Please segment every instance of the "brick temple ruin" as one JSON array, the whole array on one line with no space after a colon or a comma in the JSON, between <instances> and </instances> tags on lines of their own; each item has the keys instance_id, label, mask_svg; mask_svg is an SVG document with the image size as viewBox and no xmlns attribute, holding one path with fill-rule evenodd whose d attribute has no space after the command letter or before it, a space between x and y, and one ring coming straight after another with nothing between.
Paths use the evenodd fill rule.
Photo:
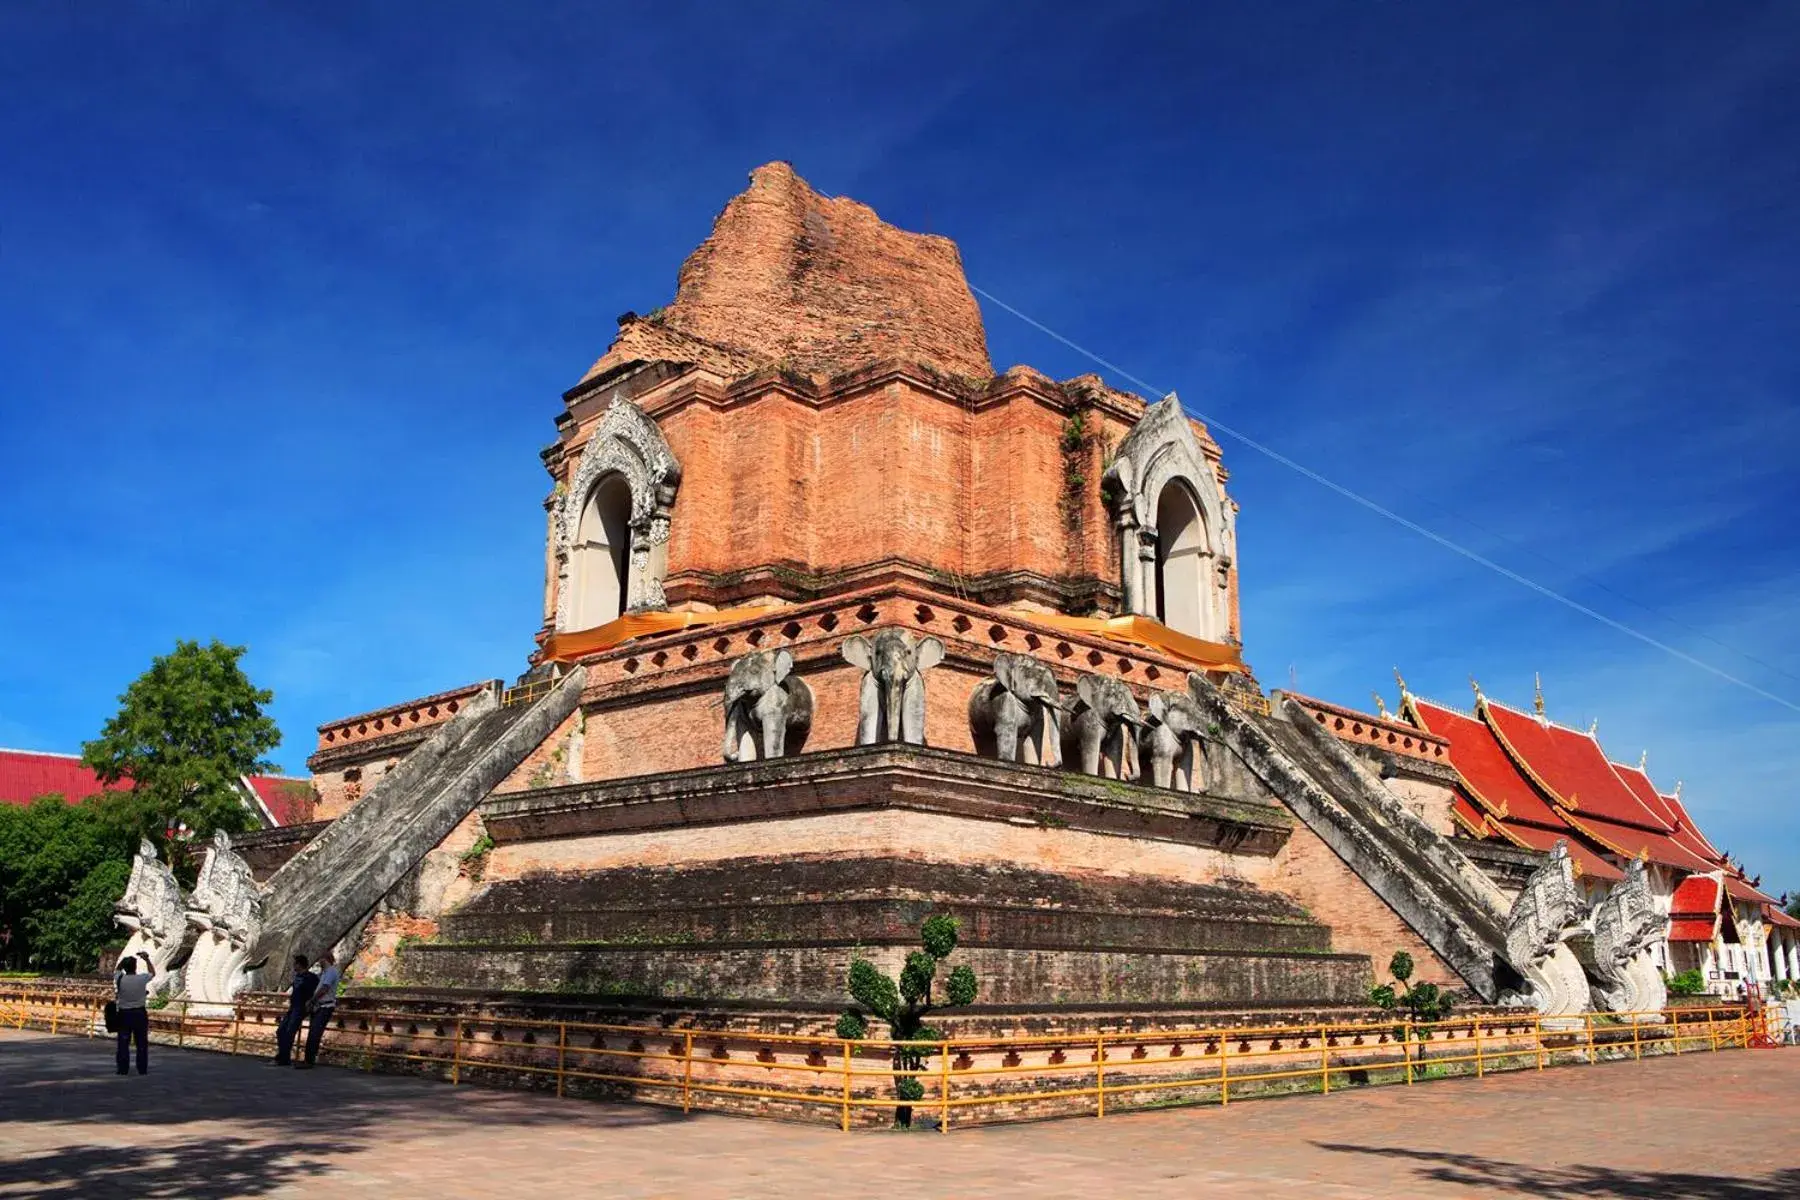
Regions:
<instances>
[{"instance_id":1,"label":"brick temple ruin","mask_svg":"<svg viewBox=\"0 0 1800 1200\"><path fill-rule=\"evenodd\" d=\"M853 952L894 970L931 912L955 914L982 991L968 1019L1023 1013L1044 1027L1188 1012L1364 1009L1376 969L1397 949L1474 1001L1560 1013L1661 1008L1677 891L1706 911L1677 915L1675 930L1755 949L1764 973L1800 974L1796 931L1669 797L1557 725L1479 701L1473 715L1407 696L1398 715L1373 715L1259 688L1243 655L1235 507L1219 446L1173 395L1153 402L1085 376L1059 382L1024 366L997 373L953 242L894 229L856 201L820 197L784 163L760 167L684 265L669 307L621 317L614 342L565 396L548 449L542 622L523 677L462 687L325 724L311 760L320 821L217 843L193 897L182 898L151 855L133 876L134 949L188 964L178 985L203 1006L276 981L288 952L343 945L356 980L446 995L787 1014L806 1028L829 1028Z\"/></svg>"}]
</instances>

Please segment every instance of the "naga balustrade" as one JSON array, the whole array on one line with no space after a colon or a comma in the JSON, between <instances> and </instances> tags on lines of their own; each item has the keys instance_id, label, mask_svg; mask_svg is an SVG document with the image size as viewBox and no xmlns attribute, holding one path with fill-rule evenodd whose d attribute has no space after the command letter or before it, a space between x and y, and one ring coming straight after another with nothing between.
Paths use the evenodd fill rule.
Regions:
<instances>
[{"instance_id":1,"label":"naga balustrade","mask_svg":"<svg viewBox=\"0 0 1800 1200\"><path fill-rule=\"evenodd\" d=\"M1372 1084L1416 1084L1451 1076L1485 1077L1489 1073L1747 1047L1758 1031L1743 1007L1674 1008L1663 1012L1546 1018L1530 1014L1489 1013L1428 1023L1401 1019L1306 1025L1207 1028L1164 1032L955 1038L913 1044L924 1064L915 1070L895 1067L892 1042L733 1030L532 1019L448 1010L385 1009L369 997L346 997L325 1040L324 1058L342 1065L434 1076L451 1082L524 1086L567 1095L623 1096L663 1105L835 1122L843 1129L884 1124L899 1107L947 1132L955 1124L1152 1109L1288 1092L1329 1093ZM251 1000L208 1012L179 1000L151 1012L152 1037L160 1043L244 1054L270 1054L283 1005ZM109 989L46 989L0 985L0 1025L95 1037ZM909 1102L892 1095L901 1075L917 1079L925 1096Z\"/></svg>"}]
</instances>

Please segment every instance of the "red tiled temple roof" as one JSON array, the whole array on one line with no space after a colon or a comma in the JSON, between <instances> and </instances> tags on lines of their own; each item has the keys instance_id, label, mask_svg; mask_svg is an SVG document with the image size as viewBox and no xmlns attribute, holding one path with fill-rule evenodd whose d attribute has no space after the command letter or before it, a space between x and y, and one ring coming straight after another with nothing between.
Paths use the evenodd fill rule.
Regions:
<instances>
[{"instance_id":1,"label":"red tiled temple roof","mask_svg":"<svg viewBox=\"0 0 1800 1200\"><path fill-rule=\"evenodd\" d=\"M1639 857L1686 872L1706 872L1720 864L1682 844L1671 825L1622 778L1591 733L1570 729L1481 698L1476 709L1512 761L1554 803L1565 820L1603 848L1622 857Z\"/></svg>"},{"instance_id":2,"label":"red tiled temple roof","mask_svg":"<svg viewBox=\"0 0 1800 1200\"><path fill-rule=\"evenodd\" d=\"M1695 875L1682 880L1671 896L1671 915L1685 916L1717 914L1720 903L1720 881L1715 875Z\"/></svg>"},{"instance_id":3,"label":"red tiled temple roof","mask_svg":"<svg viewBox=\"0 0 1800 1200\"><path fill-rule=\"evenodd\" d=\"M1711 942L1717 933L1717 917L1710 918L1672 918L1669 927L1668 940L1672 942Z\"/></svg>"},{"instance_id":4,"label":"red tiled temple roof","mask_svg":"<svg viewBox=\"0 0 1800 1200\"><path fill-rule=\"evenodd\" d=\"M1786 912L1775 903L1771 902L1764 905L1763 919L1766 923L1791 928L1800 928L1800 921Z\"/></svg>"},{"instance_id":5,"label":"red tiled temple roof","mask_svg":"<svg viewBox=\"0 0 1800 1200\"><path fill-rule=\"evenodd\" d=\"M1613 882L1622 879L1624 873L1603 858L1558 811L1538 793L1483 722L1444 706L1408 695L1404 700L1404 712L1428 732L1449 739L1451 763L1458 773L1462 787L1507 839L1531 849L1548 852L1559 839L1567 842L1571 857L1584 875Z\"/></svg>"},{"instance_id":6,"label":"red tiled temple roof","mask_svg":"<svg viewBox=\"0 0 1800 1200\"><path fill-rule=\"evenodd\" d=\"M1615 772L1645 807L1664 821L1673 830L1672 839L1686 851L1702 861L1721 866L1724 858L1698 831L1673 797L1660 794L1641 768L1613 762L1612 766Z\"/></svg>"},{"instance_id":7,"label":"red tiled temple roof","mask_svg":"<svg viewBox=\"0 0 1800 1200\"><path fill-rule=\"evenodd\" d=\"M0 749L0 803L24 805L44 795L59 794L68 802L75 803L109 790L77 756L47 752ZM275 776L252 776L246 781L280 826L311 820L312 810L311 787L307 780ZM131 790L131 782L125 779L110 790Z\"/></svg>"},{"instance_id":8,"label":"red tiled temple roof","mask_svg":"<svg viewBox=\"0 0 1800 1200\"><path fill-rule=\"evenodd\" d=\"M1721 881L1717 875L1693 875L1681 881L1671 897L1671 923L1669 937L1670 941L1709 942L1718 934L1722 891Z\"/></svg>"},{"instance_id":9,"label":"red tiled temple roof","mask_svg":"<svg viewBox=\"0 0 1800 1200\"><path fill-rule=\"evenodd\" d=\"M1654 832L1669 833L1669 825L1642 802L1620 777L1592 734L1571 729L1481 698L1476 709L1521 770L1561 807L1608 821L1641 826Z\"/></svg>"}]
</instances>

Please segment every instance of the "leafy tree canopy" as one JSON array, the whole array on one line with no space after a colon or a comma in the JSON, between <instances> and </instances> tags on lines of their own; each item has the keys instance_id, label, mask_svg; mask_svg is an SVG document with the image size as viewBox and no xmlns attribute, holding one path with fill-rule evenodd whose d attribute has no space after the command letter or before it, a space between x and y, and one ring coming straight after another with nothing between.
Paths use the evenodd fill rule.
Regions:
<instances>
[{"instance_id":1,"label":"leafy tree canopy","mask_svg":"<svg viewBox=\"0 0 1800 1200\"><path fill-rule=\"evenodd\" d=\"M278 729L262 708L272 700L272 692L254 687L238 663L246 648L227 646L215 640L209 645L180 640L172 653L154 658L149 669L132 682L120 698L120 707L96 739L83 745L83 761L108 785L131 781L128 822L134 834L159 839L166 824L182 820L202 838L221 828L233 833L251 827L254 818L243 803L238 781L245 775L269 773L277 768L265 757L280 741Z\"/></svg>"},{"instance_id":2,"label":"leafy tree canopy","mask_svg":"<svg viewBox=\"0 0 1800 1200\"><path fill-rule=\"evenodd\" d=\"M27 806L0 805L0 960L14 966L55 971L88 971L94 969L101 949L123 942L125 934L113 921L113 904L124 894L136 841L117 793L107 793L70 806L58 795L40 797Z\"/></svg>"}]
</instances>

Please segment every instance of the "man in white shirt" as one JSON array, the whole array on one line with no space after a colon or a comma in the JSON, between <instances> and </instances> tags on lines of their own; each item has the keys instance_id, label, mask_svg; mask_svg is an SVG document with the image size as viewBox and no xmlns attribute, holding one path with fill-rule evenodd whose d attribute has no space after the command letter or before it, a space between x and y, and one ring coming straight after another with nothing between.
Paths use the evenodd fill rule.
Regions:
<instances>
[{"instance_id":1,"label":"man in white shirt","mask_svg":"<svg viewBox=\"0 0 1800 1200\"><path fill-rule=\"evenodd\" d=\"M117 1075L129 1075L131 1043L135 1041L137 1074L147 1075L148 1019L147 1003L149 986L154 974L154 967L146 955L143 961L145 972L137 972L138 960L133 956L127 956L120 960L115 978L117 1018L117 1040L116 1061Z\"/></svg>"},{"instance_id":2,"label":"man in white shirt","mask_svg":"<svg viewBox=\"0 0 1800 1200\"><path fill-rule=\"evenodd\" d=\"M332 952L326 951L319 957L321 968L312 1001L311 1018L305 1045L304 1062L296 1065L302 1069L309 1069L314 1066L323 1035L334 1015L336 998L341 975Z\"/></svg>"}]
</instances>

